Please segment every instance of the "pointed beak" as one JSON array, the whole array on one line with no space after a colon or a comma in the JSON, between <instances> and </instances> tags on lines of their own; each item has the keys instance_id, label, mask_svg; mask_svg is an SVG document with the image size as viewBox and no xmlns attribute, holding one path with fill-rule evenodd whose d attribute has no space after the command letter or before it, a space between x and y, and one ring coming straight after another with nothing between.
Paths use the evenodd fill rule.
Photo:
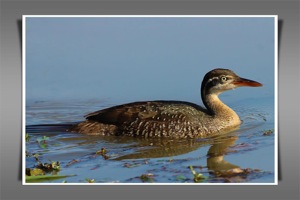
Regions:
<instances>
[{"instance_id":1,"label":"pointed beak","mask_svg":"<svg viewBox=\"0 0 300 200\"><path fill-rule=\"evenodd\" d=\"M239 87L242 86L257 87L263 86L262 85L262 84L258 82L252 80L241 78L239 78L239 79L233 82L233 84Z\"/></svg>"}]
</instances>

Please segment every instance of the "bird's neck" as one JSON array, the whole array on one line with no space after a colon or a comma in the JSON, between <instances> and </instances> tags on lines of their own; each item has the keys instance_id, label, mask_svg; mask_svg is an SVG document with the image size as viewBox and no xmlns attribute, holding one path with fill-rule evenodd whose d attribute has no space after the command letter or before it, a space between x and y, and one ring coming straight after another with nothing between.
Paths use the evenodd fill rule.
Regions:
<instances>
[{"instance_id":1,"label":"bird's neck","mask_svg":"<svg viewBox=\"0 0 300 200\"><path fill-rule=\"evenodd\" d=\"M211 115L228 117L232 117L236 119L239 119L238 115L235 113L236 112L226 105L219 99L218 94L208 94L202 97L202 99L204 104L208 110Z\"/></svg>"}]
</instances>

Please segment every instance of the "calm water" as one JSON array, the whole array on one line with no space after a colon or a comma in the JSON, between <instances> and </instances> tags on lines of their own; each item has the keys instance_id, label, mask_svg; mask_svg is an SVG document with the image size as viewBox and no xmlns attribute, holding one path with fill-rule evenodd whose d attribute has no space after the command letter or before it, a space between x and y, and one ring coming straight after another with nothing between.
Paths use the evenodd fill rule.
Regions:
<instances>
[{"instance_id":1,"label":"calm water","mask_svg":"<svg viewBox=\"0 0 300 200\"><path fill-rule=\"evenodd\" d=\"M30 137L25 150L31 154L39 154L39 162L59 161L61 169L58 174L62 175L75 174L76 176L61 179L41 181L44 183L60 183L64 182L71 183L87 183L87 179L93 179L97 183L109 183L113 182L124 183L140 183L144 182L165 183L194 183L192 172L188 166L193 166L196 172L203 174L205 183L225 183L229 182L238 183L269 183L274 182L274 134L268 135L263 135L266 130L274 130L274 116L273 107L274 103L272 98L263 98L233 102L229 105L238 113L243 121L240 129L213 139L201 139L174 141L176 140L142 139L126 137L109 137L89 136L73 133L66 133L63 126L46 126L41 124L64 124L83 120L83 115L96 110L111 106L110 102L92 100L88 101L68 102L28 102L26 108L26 118L27 132ZM227 176L219 176L213 173L222 170L229 170L234 168L251 169L250 173ZM33 157L26 157L26 168L33 168L38 164ZM36 141L44 136L50 137L43 148ZM108 159L95 153L103 148L107 150ZM149 179L141 178L143 174L148 175ZM30 126L32 125L43 125L41 126Z\"/></svg>"}]
</instances>

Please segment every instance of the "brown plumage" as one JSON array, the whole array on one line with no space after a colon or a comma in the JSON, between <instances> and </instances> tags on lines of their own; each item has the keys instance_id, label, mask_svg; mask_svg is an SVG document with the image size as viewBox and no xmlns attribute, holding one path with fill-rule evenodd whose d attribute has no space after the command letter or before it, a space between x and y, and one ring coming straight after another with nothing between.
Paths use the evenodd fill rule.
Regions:
<instances>
[{"instance_id":1,"label":"brown plumage","mask_svg":"<svg viewBox=\"0 0 300 200\"><path fill-rule=\"evenodd\" d=\"M238 127L241 122L238 116L234 111L219 100L218 95L224 91L243 86L248 86L257 87L263 85L259 83L251 80L241 78L229 69L216 69L207 73L202 81L201 92L202 99L207 110L193 103L178 101L155 101L137 102L116 106L91 113L85 116L86 121L80 123L73 126L69 131L92 135L124 135L150 137L192 138L199 137L208 137L214 135L223 133Z\"/></svg>"}]
</instances>

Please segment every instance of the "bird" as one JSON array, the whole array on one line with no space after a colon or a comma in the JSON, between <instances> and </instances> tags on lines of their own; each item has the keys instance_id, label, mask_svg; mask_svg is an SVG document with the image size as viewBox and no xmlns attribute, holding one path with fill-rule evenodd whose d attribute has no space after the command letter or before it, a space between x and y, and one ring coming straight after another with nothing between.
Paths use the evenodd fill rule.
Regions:
<instances>
[{"instance_id":1,"label":"bird","mask_svg":"<svg viewBox=\"0 0 300 200\"><path fill-rule=\"evenodd\" d=\"M219 96L222 92L243 86L256 87L263 86L258 82L240 77L231 70L227 69L218 68L210 71L204 76L201 86L201 97L205 108L193 103L182 101L171 100L143 101L124 104L111 107L90 113L85 116L85 121L80 122L72 126L68 131L91 135L115 136L126 135L135 137L154 138L172 138L176 139L189 138L208 138L217 135L223 134L233 130L238 129L242 122L236 112L220 100Z\"/></svg>"}]
</instances>

